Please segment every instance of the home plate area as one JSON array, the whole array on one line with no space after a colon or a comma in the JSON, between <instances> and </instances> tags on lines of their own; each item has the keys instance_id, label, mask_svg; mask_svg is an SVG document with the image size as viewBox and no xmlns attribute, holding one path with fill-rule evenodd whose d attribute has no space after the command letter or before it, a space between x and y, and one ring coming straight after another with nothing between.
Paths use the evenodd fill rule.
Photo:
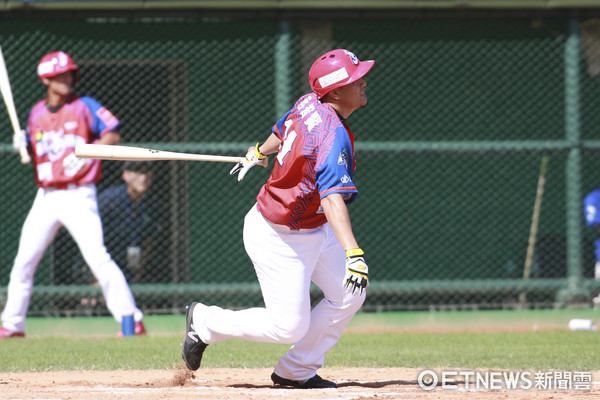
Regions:
<instances>
[{"instance_id":1,"label":"home plate area","mask_svg":"<svg viewBox=\"0 0 600 400\"><path fill-rule=\"evenodd\" d=\"M275 387L270 380L271 369L254 369L230 368L202 369L192 372L179 365L170 370L73 371L21 373L0 373L0 399L76 399L80 400L115 399L196 399L200 400L229 399L269 399L283 396L288 400L321 399L355 400L422 399L497 399L499 395L504 399L551 399L556 400L598 398L600 374L594 371L590 390L540 390L536 389L490 390L475 389L473 384L467 391L458 378L458 385L438 386L432 390L424 390L417 380L421 369L396 368L324 368L318 372L323 378L334 381L340 386L336 389L305 390Z\"/></svg>"}]
</instances>

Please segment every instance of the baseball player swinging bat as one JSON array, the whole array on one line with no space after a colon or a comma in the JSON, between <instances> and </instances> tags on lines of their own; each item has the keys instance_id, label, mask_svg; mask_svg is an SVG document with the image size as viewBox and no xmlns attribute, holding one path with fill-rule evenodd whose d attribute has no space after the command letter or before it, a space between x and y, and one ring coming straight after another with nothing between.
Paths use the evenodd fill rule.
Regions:
<instances>
[{"instance_id":1,"label":"baseball player swinging bat","mask_svg":"<svg viewBox=\"0 0 600 400\"><path fill-rule=\"evenodd\" d=\"M91 144L80 143L76 145L75 151L75 155L80 158L89 158L107 160L121 160L125 161L130 160L148 161L161 160L203 161L218 162L226 162L237 163L241 162L244 158L240 157L212 155L172 152L139 147Z\"/></svg>"},{"instance_id":2,"label":"baseball player swinging bat","mask_svg":"<svg viewBox=\"0 0 600 400\"><path fill-rule=\"evenodd\" d=\"M7 70L1 48L0 49L0 88L13 128L15 134L19 134L21 130L15 107L11 88ZM28 164L31 160L30 156L24 144L19 149L22 164Z\"/></svg>"}]
</instances>

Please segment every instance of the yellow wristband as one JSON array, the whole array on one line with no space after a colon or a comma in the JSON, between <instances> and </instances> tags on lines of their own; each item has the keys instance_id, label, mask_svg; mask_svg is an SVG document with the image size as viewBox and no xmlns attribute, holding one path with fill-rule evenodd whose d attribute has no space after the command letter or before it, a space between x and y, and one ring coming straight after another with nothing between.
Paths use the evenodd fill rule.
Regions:
<instances>
[{"instance_id":1,"label":"yellow wristband","mask_svg":"<svg viewBox=\"0 0 600 400\"><path fill-rule=\"evenodd\" d=\"M255 147L255 154L258 159L261 160L267 157L265 156L267 155L262 154L259 150L260 143L257 143Z\"/></svg>"},{"instance_id":2,"label":"yellow wristband","mask_svg":"<svg viewBox=\"0 0 600 400\"><path fill-rule=\"evenodd\" d=\"M346 250L346 256L349 257L361 256L364 255L364 251L362 249L358 248L354 249L352 249Z\"/></svg>"}]
</instances>

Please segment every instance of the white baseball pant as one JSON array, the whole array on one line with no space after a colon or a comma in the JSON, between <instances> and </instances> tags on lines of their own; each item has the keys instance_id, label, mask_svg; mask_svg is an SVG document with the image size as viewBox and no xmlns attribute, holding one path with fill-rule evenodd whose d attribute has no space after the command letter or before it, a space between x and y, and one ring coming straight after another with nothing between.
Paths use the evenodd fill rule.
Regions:
<instances>
[{"instance_id":1,"label":"white baseball pant","mask_svg":"<svg viewBox=\"0 0 600 400\"><path fill-rule=\"evenodd\" d=\"M1 317L4 327L13 331L25 332L25 319L31 297L35 271L45 251L54 238L61 226L65 227L75 240L86 262L101 286L107 307L116 320L120 323L122 316L133 312L136 321L141 321L144 315L136 306L134 298L121 270L108 253L104 245L102 225L98 210L96 196L96 188L94 184L75 186L65 189L38 189L34 202L22 228L18 252L11 273L8 288L8 299Z\"/></svg>"},{"instance_id":2,"label":"white baseball pant","mask_svg":"<svg viewBox=\"0 0 600 400\"><path fill-rule=\"evenodd\" d=\"M244 242L246 250L254 265L264 298L265 308L254 308L238 311L227 310L216 306L198 306L194 309L193 322L200 337L205 343L213 343L232 338L259 342L282 343L295 343L279 361L275 369L276 374L287 379L302 380L311 378L324 363L325 355L338 341L345 327L364 302L365 295L346 294L342 284L345 276L345 252L328 223L315 229L291 230L285 226L273 224L264 218L254 206L245 217L244 228ZM310 291L311 280L323 291L324 298L311 312Z\"/></svg>"}]
</instances>

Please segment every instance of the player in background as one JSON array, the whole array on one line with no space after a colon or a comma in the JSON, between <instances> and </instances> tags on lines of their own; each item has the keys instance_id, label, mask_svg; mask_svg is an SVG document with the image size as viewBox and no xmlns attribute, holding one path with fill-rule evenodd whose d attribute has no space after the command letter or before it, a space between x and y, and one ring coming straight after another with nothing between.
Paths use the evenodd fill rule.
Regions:
<instances>
[{"instance_id":1,"label":"player in background","mask_svg":"<svg viewBox=\"0 0 600 400\"><path fill-rule=\"evenodd\" d=\"M147 277L147 266L152 266L152 260L150 256L155 247L160 247L159 243L165 232L165 223L164 218L166 212L162 203L150 190L152 185L153 179L152 163L145 161L126 161L123 166L122 177L124 183L105 189L98 197L99 209L105 233L105 243L111 254L123 271L129 282L140 283Z\"/></svg>"},{"instance_id":2,"label":"player in background","mask_svg":"<svg viewBox=\"0 0 600 400\"><path fill-rule=\"evenodd\" d=\"M115 261L121 268L128 282L136 284L151 281L152 275L157 274L161 266L155 263L164 258L163 254L166 231L165 229L167 212L162 202L151 190L153 183L153 176L152 161L126 161L123 165L121 177L124 182L107 188L99 194L97 200L104 233L104 242L107 249ZM75 256L72 270L74 275L86 283L91 283L95 281L90 275L81 255L79 251Z\"/></svg>"},{"instance_id":3,"label":"player in background","mask_svg":"<svg viewBox=\"0 0 600 400\"><path fill-rule=\"evenodd\" d=\"M208 344L234 338L250 341L294 344L279 361L271 377L274 384L293 388L336 388L336 383L321 378L316 372L323 365L326 353L337 343L345 327L364 302L368 284L368 268L353 232L346 204L353 200L357 192L353 179L355 167L354 136L345 121L353 112L367 104L364 75L373 67L374 60L361 61L350 51L338 49L324 54L313 63L309 72L309 82L313 92L302 96L294 105L272 128L272 133L265 142L250 148L245 159L231 170L232 174L239 172L238 180L242 180L250 168L256 165L267 166L269 154L277 153L271 175L257 196L257 202L245 216L243 235L245 248L253 263L261 288L265 307L234 311L194 302L188 306L186 318L186 334L182 343L182 356L189 370L197 370L200 366L203 353ZM323 291L324 298L311 312L310 291L311 280Z\"/></svg>"},{"instance_id":4,"label":"player in background","mask_svg":"<svg viewBox=\"0 0 600 400\"><path fill-rule=\"evenodd\" d=\"M600 280L600 188L597 188L587 194L584 200L584 214L587 226L593 229L595 237L595 256L596 262L594 270L594 276L596 280Z\"/></svg>"},{"instance_id":5,"label":"player in background","mask_svg":"<svg viewBox=\"0 0 600 400\"><path fill-rule=\"evenodd\" d=\"M113 114L92 98L75 96L71 91L79 76L79 68L67 53L60 51L44 55L37 68L38 77L47 88L47 98L37 103L29 113L26 133L15 134L14 145L18 149L22 143L27 145L34 163L34 176L38 191L22 229L18 251L11 271L6 304L1 316L0 338L25 337L25 320L31 296L35 271L45 251L62 225L73 237L101 287L109 310L119 323L123 315L135 315L135 334L144 334L143 314L136 306L134 298L121 270L112 259L104 246L101 221L98 211L95 182L100 181L102 169L100 160L80 159L75 156L74 150L77 143L94 143L112 145L120 143L119 121Z\"/></svg>"},{"instance_id":6,"label":"player in background","mask_svg":"<svg viewBox=\"0 0 600 400\"><path fill-rule=\"evenodd\" d=\"M600 188L596 188L587 194L583 201L585 221L588 227L592 228L595 236L595 257L596 261L594 269L594 276L595 280L600 280ZM593 298L594 307L598 307L600 304L600 293L597 297Z\"/></svg>"}]
</instances>

